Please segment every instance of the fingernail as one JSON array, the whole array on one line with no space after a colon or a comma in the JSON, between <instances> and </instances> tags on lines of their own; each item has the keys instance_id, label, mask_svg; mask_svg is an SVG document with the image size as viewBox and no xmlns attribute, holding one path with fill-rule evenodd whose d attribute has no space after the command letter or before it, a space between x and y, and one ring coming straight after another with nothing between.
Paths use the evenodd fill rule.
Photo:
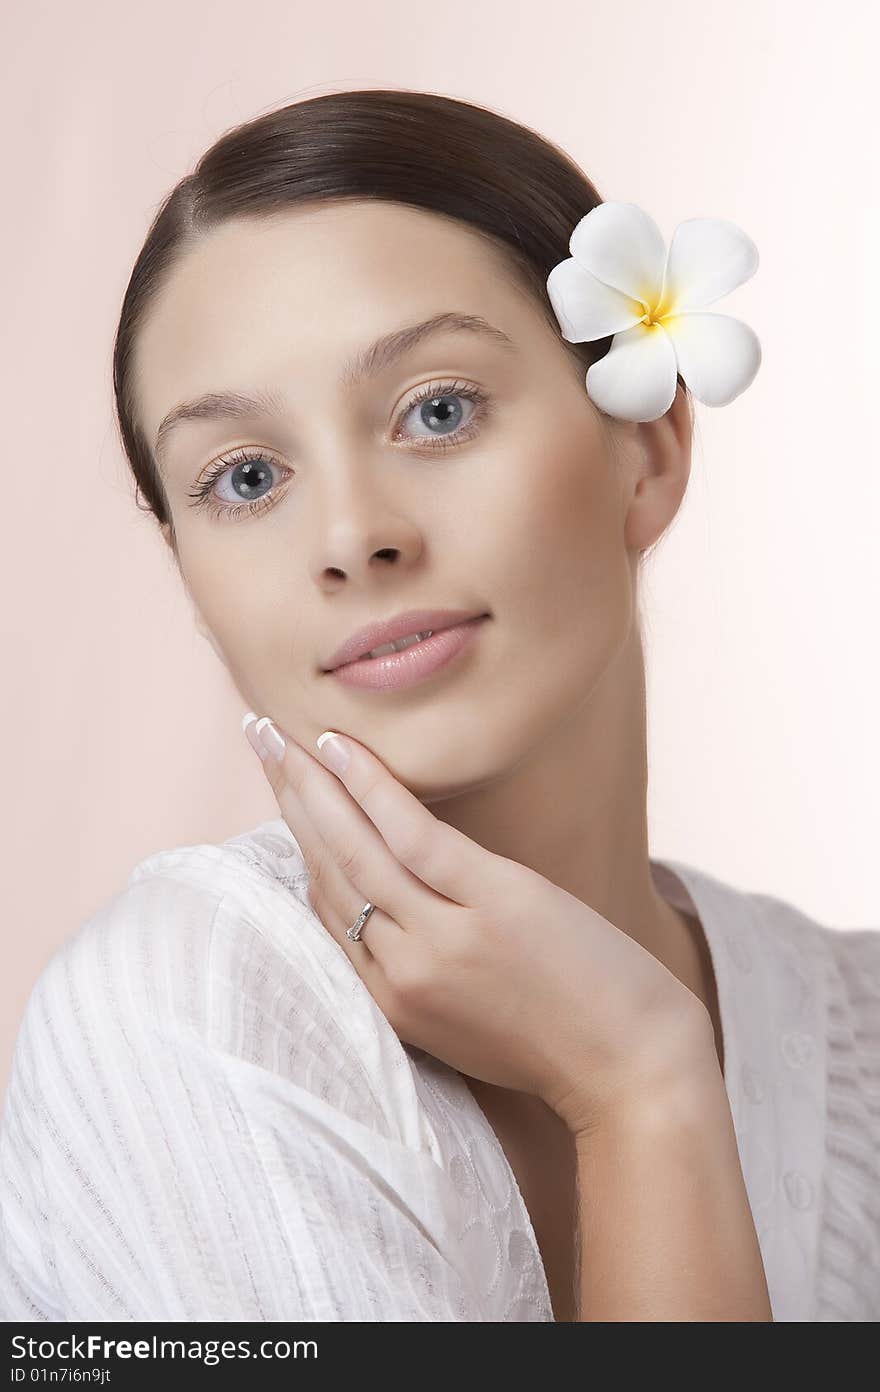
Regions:
<instances>
[{"instance_id":1,"label":"fingernail","mask_svg":"<svg viewBox=\"0 0 880 1392\"><path fill-rule=\"evenodd\" d=\"M346 742L332 731L325 731L318 738L316 743L322 759L329 768L338 773L344 772L350 761L350 749Z\"/></svg>"},{"instance_id":2,"label":"fingernail","mask_svg":"<svg viewBox=\"0 0 880 1392\"><path fill-rule=\"evenodd\" d=\"M256 733L255 727L259 718L256 713L248 710L242 720L242 728L250 744L261 760L265 761L267 754L260 741Z\"/></svg>"},{"instance_id":3,"label":"fingernail","mask_svg":"<svg viewBox=\"0 0 880 1392\"><path fill-rule=\"evenodd\" d=\"M257 737L265 750L266 754L280 761L284 755L286 746L283 738L272 721L266 716L256 722L254 729Z\"/></svg>"}]
</instances>

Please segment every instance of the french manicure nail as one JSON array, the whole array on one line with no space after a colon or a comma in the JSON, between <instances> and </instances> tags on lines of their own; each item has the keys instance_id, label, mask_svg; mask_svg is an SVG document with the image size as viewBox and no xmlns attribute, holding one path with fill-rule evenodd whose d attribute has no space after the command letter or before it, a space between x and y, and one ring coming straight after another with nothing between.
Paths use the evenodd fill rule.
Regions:
<instances>
[{"instance_id":1,"label":"french manicure nail","mask_svg":"<svg viewBox=\"0 0 880 1392\"><path fill-rule=\"evenodd\" d=\"M258 737L255 728L259 718L255 712L247 711L242 720L242 728L250 744L261 760L265 761L267 754Z\"/></svg>"},{"instance_id":2,"label":"french manicure nail","mask_svg":"<svg viewBox=\"0 0 880 1392\"><path fill-rule=\"evenodd\" d=\"M254 727L257 737L268 755L272 756L279 761L283 758L286 746L283 738L270 718L262 717Z\"/></svg>"},{"instance_id":3,"label":"french manicure nail","mask_svg":"<svg viewBox=\"0 0 880 1392\"><path fill-rule=\"evenodd\" d=\"M340 774L344 772L350 761L350 753L346 742L333 732L325 731L318 737L316 744L324 763L334 771Z\"/></svg>"}]
</instances>

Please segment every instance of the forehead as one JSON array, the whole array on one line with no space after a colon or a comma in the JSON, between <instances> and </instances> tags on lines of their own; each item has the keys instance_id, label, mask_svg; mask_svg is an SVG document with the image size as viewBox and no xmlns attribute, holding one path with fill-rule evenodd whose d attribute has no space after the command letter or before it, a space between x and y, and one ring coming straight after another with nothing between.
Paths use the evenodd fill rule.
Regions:
<instances>
[{"instance_id":1,"label":"forehead","mask_svg":"<svg viewBox=\"0 0 880 1392\"><path fill-rule=\"evenodd\" d=\"M162 416L180 400L220 388L313 383L336 376L339 363L365 343L400 324L451 307L482 315L515 337L531 312L500 252L474 230L445 217L406 205L361 201L285 210L264 219L240 219L222 224L190 247L173 269L142 325L135 350L135 373L141 417L151 443Z\"/></svg>"}]
</instances>

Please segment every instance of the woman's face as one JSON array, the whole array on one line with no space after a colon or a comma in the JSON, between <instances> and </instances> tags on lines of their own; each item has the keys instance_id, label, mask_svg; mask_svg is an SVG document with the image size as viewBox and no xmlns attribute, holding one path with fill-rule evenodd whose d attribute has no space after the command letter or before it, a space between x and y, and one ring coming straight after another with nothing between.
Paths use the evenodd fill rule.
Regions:
<instances>
[{"instance_id":1,"label":"woman's face","mask_svg":"<svg viewBox=\"0 0 880 1392\"><path fill-rule=\"evenodd\" d=\"M634 486L584 388L584 374L527 294L514 284L492 246L460 224L406 205L360 201L292 210L263 221L229 222L198 242L175 268L141 332L135 366L141 418L152 444L168 412L206 393L272 393L279 413L214 419L203 413L164 433L160 464L173 517L180 570L205 630L250 709L272 717L308 749L327 727L350 733L376 753L396 776L427 803L503 779L582 706L624 644L633 625L637 552L661 533L678 501L637 525L631 515ZM370 621L422 606L490 614L467 651L420 684L399 690L350 689L322 670L348 634ZM355 384L342 380L344 363L376 338L444 313L480 317L510 339L449 327L429 335ZM197 505L192 493L211 474L211 493ZM449 396L440 414L416 397Z\"/></svg>"}]
</instances>

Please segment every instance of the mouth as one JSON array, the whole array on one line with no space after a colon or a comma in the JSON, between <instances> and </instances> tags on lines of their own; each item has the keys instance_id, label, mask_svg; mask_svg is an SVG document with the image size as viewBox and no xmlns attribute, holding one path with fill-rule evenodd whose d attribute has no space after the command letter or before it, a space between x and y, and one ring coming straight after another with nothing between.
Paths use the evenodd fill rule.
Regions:
<instances>
[{"instance_id":1,"label":"mouth","mask_svg":"<svg viewBox=\"0 0 880 1392\"><path fill-rule=\"evenodd\" d=\"M399 689L419 684L473 646L477 635L492 615L484 613L443 628L434 629L429 636L420 637L395 651L381 653L377 656L364 655L324 672L344 685L376 690Z\"/></svg>"},{"instance_id":2,"label":"mouth","mask_svg":"<svg viewBox=\"0 0 880 1392\"><path fill-rule=\"evenodd\" d=\"M385 619L378 619L368 623L350 635L332 655L321 672L328 673L361 659L381 657L387 652L400 651L410 644L484 615L464 608L414 608Z\"/></svg>"}]
</instances>

